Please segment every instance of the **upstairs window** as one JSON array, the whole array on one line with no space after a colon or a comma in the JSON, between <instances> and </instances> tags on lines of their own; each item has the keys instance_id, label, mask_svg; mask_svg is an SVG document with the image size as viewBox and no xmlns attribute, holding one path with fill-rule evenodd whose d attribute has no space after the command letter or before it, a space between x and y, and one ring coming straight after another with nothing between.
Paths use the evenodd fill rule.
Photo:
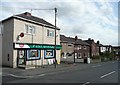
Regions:
<instances>
[{"instance_id":1,"label":"upstairs window","mask_svg":"<svg viewBox=\"0 0 120 85\"><path fill-rule=\"evenodd\" d=\"M78 47L78 50L82 49L82 46L80 44Z\"/></svg>"},{"instance_id":2,"label":"upstairs window","mask_svg":"<svg viewBox=\"0 0 120 85\"><path fill-rule=\"evenodd\" d=\"M25 33L30 34L35 34L35 26L31 25L27 25L26 23L25 28Z\"/></svg>"},{"instance_id":3,"label":"upstairs window","mask_svg":"<svg viewBox=\"0 0 120 85\"><path fill-rule=\"evenodd\" d=\"M73 45L69 44L68 43L68 47L71 47Z\"/></svg>"},{"instance_id":4,"label":"upstairs window","mask_svg":"<svg viewBox=\"0 0 120 85\"><path fill-rule=\"evenodd\" d=\"M86 45L85 47L84 45L84 49L87 49Z\"/></svg>"},{"instance_id":5,"label":"upstairs window","mask_svg":"<svg viewBox=\"0 0 120 85\"><path fill-rule=\"evenodd\" d=\"M54 37L54 31L52 30L47 30L47 36L50 37Z\"/></svg>"}]
</instances>

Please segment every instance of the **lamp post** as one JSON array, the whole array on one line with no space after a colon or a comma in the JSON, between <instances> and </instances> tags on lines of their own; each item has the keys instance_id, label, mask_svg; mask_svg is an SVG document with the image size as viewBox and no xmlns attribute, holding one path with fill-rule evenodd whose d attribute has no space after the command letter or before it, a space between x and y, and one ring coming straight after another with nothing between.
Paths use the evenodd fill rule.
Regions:
<instances>
[{"instance_id":1,"label":"lamp post","mask_svg":"<svg viewBox=\"0 0 120 85\"><path fill-rule=\"evenodd\" d=\"M76 54L75 56L76 45L75 47L76 43L77 39L78 39L76 35L75 37L75 41L74 46L74 64L75 62L75 58Z\"/></svg>"},{"instance_id":2,"label":"lamp post","mask_svg":"<svg viewBox=\"0 0 120 85\"><path fill-rule=\"evenodd\" d=\"M55 65L55 69L57 64L56 55L56 18L57 12L57 8L55 8L55 46L54 50L55 62L54 61Z\"/></svg>"}]
</instances>

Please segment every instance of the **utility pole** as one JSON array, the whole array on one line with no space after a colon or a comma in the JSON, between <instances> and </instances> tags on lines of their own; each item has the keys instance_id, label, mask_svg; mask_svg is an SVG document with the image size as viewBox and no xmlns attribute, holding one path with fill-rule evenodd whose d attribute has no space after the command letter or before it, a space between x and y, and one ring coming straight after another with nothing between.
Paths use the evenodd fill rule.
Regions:
<instances>
[{"instance_id":1,"label":"utility pole","mask_svg":"<svg viewBox=\"0 0 120 85\"><path fill-rule=\"evenodd\" d=\"M55 69L57 64L56 55L56 18L57 12L57 8L55 8L55 45L54 50L55 62L54 61L55 65Z\"/></svg>"},{"instance_id":2,"label":"utility pole","mask_svg":"<svg viewBox=\"0 0 120 85\"><path fill-rule=\"evenodd\" d=\"M74 48L74 63L75 63L76 51L75 52L76 48L76 42L78 38L77 37L76 35L75 37Z\"/></svg>"}]
</instances>

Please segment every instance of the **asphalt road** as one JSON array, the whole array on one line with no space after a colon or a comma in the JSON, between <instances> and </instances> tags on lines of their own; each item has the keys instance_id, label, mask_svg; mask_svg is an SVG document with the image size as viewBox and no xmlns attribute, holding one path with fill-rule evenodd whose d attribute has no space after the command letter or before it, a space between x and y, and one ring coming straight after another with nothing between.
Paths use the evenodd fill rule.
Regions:
<instances>
[{"instance_id":1,"label":"asphalt road","mask_svg":"<svg viewBox=\"0 0 120 85\"><path fill-rule=\"evenodd\" d=\"M105 62L94 64L89 64L85 67L82 69L81 70L82 66L81 68L80 65L75 66L68 70L64 70L57 72L53 72L44 74L40 76L24 79L18 79L14 80L14 79L11 81L6 82L9 83L81 83L83 85L89 85L91 83L118 83L119 81L119 77L118 77L120 74L119 75L120 68L118 66L120 66L120 65L118 65L118 61L110 61L112 62L108 61L110 62ZM3 78L4 80L6 79L4 78Z\"/></svg>"}]
</instances>

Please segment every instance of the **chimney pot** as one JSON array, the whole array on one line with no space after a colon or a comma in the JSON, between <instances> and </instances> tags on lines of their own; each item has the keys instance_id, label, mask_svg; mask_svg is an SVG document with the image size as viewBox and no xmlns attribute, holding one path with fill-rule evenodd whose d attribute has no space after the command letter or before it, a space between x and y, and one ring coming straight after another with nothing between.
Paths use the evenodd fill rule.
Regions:
<instances>
[{"instance_id":1,"label":"chimney pot","mask_svg":"<svg viewBox=\"0 0 120 85\"><path fill-rule=\"evenodd\" d=\"M31 13L27 12L23 13L27 16L31 16Z\"/></svg>"}]
</instances>

